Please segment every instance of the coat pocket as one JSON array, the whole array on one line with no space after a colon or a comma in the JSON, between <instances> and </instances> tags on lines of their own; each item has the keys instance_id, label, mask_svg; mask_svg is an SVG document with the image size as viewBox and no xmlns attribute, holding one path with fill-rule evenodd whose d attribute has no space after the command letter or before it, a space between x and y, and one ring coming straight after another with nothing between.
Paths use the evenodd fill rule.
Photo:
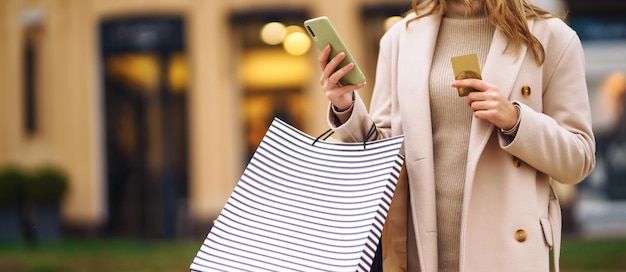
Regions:
<instances>
[{"instance_id":1,"label":"coat pocket","mask_svg":"<svg viewBox=\"0 0 626 272\"><path fill-rule=\"evenodd\" d=\"M550 198L548 204L548 217L544 217L540 218L540 224L542 228L543 234L546 243L552 250L556 243L560 243L561 221L561 210L559 202L553 187L551 186Z\"/></svg>"}]
</instances>

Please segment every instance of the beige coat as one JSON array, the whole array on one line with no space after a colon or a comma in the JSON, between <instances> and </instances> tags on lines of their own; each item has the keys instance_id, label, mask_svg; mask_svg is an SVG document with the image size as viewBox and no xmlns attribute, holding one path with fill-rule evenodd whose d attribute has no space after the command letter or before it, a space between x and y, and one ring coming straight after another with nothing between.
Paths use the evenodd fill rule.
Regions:
<instances>
[{"instance_id":1,"label":"beige coat","mask_svg":"<svg viewBox=\"0 0 626 272\"><path fill-rule=\"evenodd\" d=\"M505 36L496 30L482 73L483 79L499 87L504 96L521 104L521 122L516 138L509 143L494 125L484 120L472 119L462 213L460 261L460 271L549 271L549 250L553 245L558 261L561 225L559 204L551 195L550 179L570 184L578 183L590 173L595 164L595 142L592 132L582 47L578 35L559 19L529 20L529 28L545 48L546 60L542 66L537 65L531 51L524 47L520 55L504 53L507 43ZM404 21L397 23L382 37L374 91L369 113L357 93L351 117L342 125L333 129L343 141L362 141L373 122L384 136L405 134L405 164L407 171L414 228L421 271L437 271L437 234L432 136L429 103L429 73L441 18L437 16L429 16L413 22L406 29ZM406 266L404 257L390 256L393 252L403 254L404 235L400 226L384 233L396 233L402 242L392 246L385 245L385 272L400 271ZM406 194L400 185L399 195Z\"/></svg>"}]
</instances>

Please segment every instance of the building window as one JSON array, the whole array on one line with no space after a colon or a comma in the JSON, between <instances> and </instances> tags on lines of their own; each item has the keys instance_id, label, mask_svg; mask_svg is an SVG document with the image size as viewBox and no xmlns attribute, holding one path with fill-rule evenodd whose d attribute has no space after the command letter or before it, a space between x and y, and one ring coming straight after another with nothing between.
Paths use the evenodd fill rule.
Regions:
<instances>
[{"instance_id":1,"label":"building window","mask_svg":"<svg viewBox=\"0 0 626 272\"><path fill-rule=\"evenodd\" d=\"M231 25L234 30L236 42L240 53L238 61L239 72L238 79L242 84L242 122L245 133L246 162L251 158L262 139L271 121L276 117L300 129L306 129L304 119L308 111L306 98L304 92L305 87L309 82L313 69L308 55L311 45L310 39L302 27L302 22L309 17L308 12L303 9L254 9L256 10L240 11L231 15Z\"/></svg>"},{"instance_id":2,"label":"building window","mask_svg":"<svg viewBox=\"0 0 626 272\"><path fill-rule=\"evenodd\" d=\"M38 110L37 103L40 83L39 78L40 44L42 33L41 27L37 26L29 26L24 28L24 44L22 49L23 73L22 103L23 115L23 130L26 136L31 136L37 133L39 129Z\"/></svg>"},{"instance_id":3,"label":"building window","mask_svg":"<svg viewBox=\"0 0 626 272\"><path fill-rule=\"evenodd\" d=\"M40 87L41 51L44 32L43 25L43 19L44 15L41 9L25 9L20 14L20 20L22 27L22 33L23 41L21 54L22 62L22 126L25 135L29 137L37 133L40 129L40 124L38 118L38 99Z\"/></svg>"}]
</instances>

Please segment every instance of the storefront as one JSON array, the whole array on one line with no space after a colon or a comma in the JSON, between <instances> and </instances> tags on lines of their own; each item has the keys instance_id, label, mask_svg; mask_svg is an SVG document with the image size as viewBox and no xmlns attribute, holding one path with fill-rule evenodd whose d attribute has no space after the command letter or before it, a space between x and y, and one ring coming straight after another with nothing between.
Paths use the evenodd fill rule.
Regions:
<instances>
[{"instance_id":1,"label":"storefront","mask_svg":"<svg viewBox=\"0 0 626 272\"><path fill-rule=\"evenodd\" d=\"M305 19L321 15L330 17L369 78L373 78L379 39L385 30L385 20L410 10L410 1L351 0L347 1L245 1L123 1L9 0L2 3L0 27L0 53L4 61L0 66L0 81L4 85L0 97L2 141L0 145L0 164L15 163L28 168L47 163L56 164L70 176L70 190L63 203L63 215L66 229L74 233L103 234L138 237L177 237L204 232L220 211L271 119L276 116L311 134L322 133L327 127L325 118L326 102L319 88L318 51L306 41L301 25ZM263 40L261 32L273 27L283 32L276 41ZM370 98L371 84L362 91L366 100ZM301 48L290 48L288 44L295 41Z\"/></svg>"}]
</instances>

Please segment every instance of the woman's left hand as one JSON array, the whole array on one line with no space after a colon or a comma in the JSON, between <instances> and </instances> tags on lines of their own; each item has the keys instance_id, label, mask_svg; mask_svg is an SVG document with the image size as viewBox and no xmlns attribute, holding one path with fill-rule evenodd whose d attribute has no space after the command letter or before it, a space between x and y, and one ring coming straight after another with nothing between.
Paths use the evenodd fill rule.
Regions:
<instances>
[{"instance_id":1,"label":"woman's left hand","mask_svg":"<svg viewBox=\"0 0 626 272\"><path fill-rule=\"evenodd\" d=\"M516 125L519 115L517 108L500 93L498 87L480 79L465 79L461 80L456 80L451 83L451 86L456 88L463 87L470 87L478 91L470 93L467 98L468 105L469 105L474 113L475 118L487 120L496 126L504 130L508 130Z\"/></svg>"}]
</instances>

